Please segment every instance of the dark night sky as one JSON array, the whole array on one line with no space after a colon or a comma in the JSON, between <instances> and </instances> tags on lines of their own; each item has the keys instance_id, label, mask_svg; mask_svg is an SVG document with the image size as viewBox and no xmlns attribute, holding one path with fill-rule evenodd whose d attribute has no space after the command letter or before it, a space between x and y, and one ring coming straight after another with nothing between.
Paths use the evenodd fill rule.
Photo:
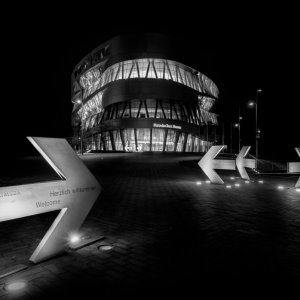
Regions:
<instances>
[{"instance_id":1,"label":"dark night sky","mask_svg":"<svg viewBox=\"0 0 300 300\"><path fill-rule=\"evenodd\" d=\"M28 144L24 137L29 135L38 136L65 137L71 136L70 117L72 106L70 100L70 75L77 62L90 51L108 39L120 34L129 33L155 32L168 34L186 42L187 60L191 62L191 66L209 76L217 85L220 91L218 104L216 109L225 120L225 135L229 136L229 122L237 121L238 103L243 106L242 137L244 143L253 143L254 111L246 108L246 102L250 99L254 99L256 87L264 90L259 99L259 126L262 130L261 151L264 157L283 160L287 157L297 159L293 148L300 145L299 109L295 107L299 103L298 88L298 71L299 67L296 22L292 13L293 9L283 9L278 6L275 13L268 9L258 13L242 9L240 13L211 18L200 13L188 14L179 8L175 11L157 11L151 10L138 18L134 12L130 15L120 13L113 16L100 14L91 16L90 21L79 16L70 15L63 20L54 14L50 17L26 15L15 19L14 27L9 27L4 37L6 54L2 57L5 68L5 86L2 86L1 133L1 151L6 154L21 155L28 152ZM159 23L163 16L164 21Z\"/></svg>"}]
</instances>

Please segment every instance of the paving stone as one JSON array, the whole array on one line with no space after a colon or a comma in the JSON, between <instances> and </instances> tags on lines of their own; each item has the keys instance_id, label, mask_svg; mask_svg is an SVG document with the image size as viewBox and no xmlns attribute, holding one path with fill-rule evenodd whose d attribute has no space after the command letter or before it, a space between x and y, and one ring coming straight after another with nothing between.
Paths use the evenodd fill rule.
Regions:
<instances>
[{"instance_id":1,"label":"paving stone","mask_svg":"<svg viewBox=\"0 0 300 300\"><path fill-rule=\"evenodd\" d=\"M97 154L84 157L83 161L97 177L103 188L102 192L81 229L85 236L105 236L105 240L37 265L29 265L29 272L21 272L11 279L25 278L30 282L29 297L39 296L43 293L51 299L57 298L61 292L66 292L66 298L81 296L88 299L95 293L102 296L118 295L123 297L136 294L143 299L148 296L153 299L159 295L172 296L187 295L193 291L216 290L221 291L228 286L243 287L247 286L246 291L259 286L263 282L265 288L299 282L300 276L300 197L290 190L280 193L274 187L277 181L266 176L264 185L252 184L228 191L225 187L203 184L199 187L195 182L207 180L199 168L185 167L180 161L194 162L198 157L194 155L157 154L138 153L134 154ZM1 244L0 249L0 270L13 264L26 262L53 220L56 214L45 214L11 221L0 223ZM107 252L98 251L97 246L108 244L115 246L112 250ZM230 183L229 177L235 172L224 171L221 178ZM1 288L5 281L0 281L0 299L7 296ZM286 184L294 185L293 179L284 179Z\"/></svg>"}]
</instances>

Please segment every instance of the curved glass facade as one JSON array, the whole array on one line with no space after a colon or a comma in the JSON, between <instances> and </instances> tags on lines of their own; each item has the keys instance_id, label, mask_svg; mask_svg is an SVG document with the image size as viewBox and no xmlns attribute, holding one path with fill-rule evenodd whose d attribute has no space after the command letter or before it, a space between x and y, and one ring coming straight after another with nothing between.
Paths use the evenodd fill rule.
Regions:
<instances>
[{"instance_id":1,"label":"curved glass facade","mask_svg":"<svg viewBox=\"0 0 300 300\"><path fill-rule=\"evenodd\" d=\"M72 115L72 125L74 129L74 145L78 150L82 137L84 150L115 151L152 151L199 152L206 151L212 143L212 136L217 124L217 114L210 112L218 96L218 89L214 82L198 71L176 61L160 58L144 58L138 58L148 53L146 45L150 45L155 37L151 36L151 43L137 43L141 53L132 52L128 53L123 49L132 49L132 39L126 47L126 38L122 39L122 48L120 53L118 38L114 39L114 46L109 41L98 49L111 49L103 52L94 63L83 59L72 75L73 80L72 99L74 105ZM153 56L168 57L168 49L163 47L161 55L158 50ZM109 65L110 61L117 61L117 63ZM93 57L93 51L86 59Z\"/></svg>"},{"instance_id":2,"label":"curved glass facade","mask_svg":"<svg viewBox=\"0 0 300 300\"><path fill-rule=\"evenodd\" d=\"M89 130L103 122L110 120L118 119L137 118L137 119L142 118L176 120L191 124L199 125L208 124L217 125L217 118L215 114L201 108L201 105L189 105L178 101L168 100L151 99L141 100L137 99L135 100L117 103L108 106L104 109L102 108L101 95L96 95L83 106L83 114L81 108L77 114L82 115L84 130Z\"/></svg>"},{"instance_id":3,"label":"curved glass facade","mask_svg":"<svg viewBox=\"0 0 300 300\"><path fill-rule=\"evenodd\" d=\"M125 80L135 78L153 78L174 81L189 87L201 93L210 95L214 97L218 97L218 90L215 84L206 76L188 67L173 61L167 60L146 58L148 59L143 59L129 60L117 63L107 68L103 73L99 67L95 66L80 77L80 83L84 90L84 99L91 95L96 91L100 89L109 83L118 80ZM211 99L211 106L215 99Z\"/></svg>"},{"instance_id":4,"label":"curved glass facade","mask_svg":"<svg viewBox=\"0 0 300 300\"><path fill-rule=\"evenodd\" d=\"M127 128L118 130L108 131L93 135L86 140L87 148L86 150L118 151L129 151L146 151L189 152L205 152L211 143L200 139L200 138L187 133L175 131L177 130L163 129L137 128Z\"/></svg>"}]
</instances>

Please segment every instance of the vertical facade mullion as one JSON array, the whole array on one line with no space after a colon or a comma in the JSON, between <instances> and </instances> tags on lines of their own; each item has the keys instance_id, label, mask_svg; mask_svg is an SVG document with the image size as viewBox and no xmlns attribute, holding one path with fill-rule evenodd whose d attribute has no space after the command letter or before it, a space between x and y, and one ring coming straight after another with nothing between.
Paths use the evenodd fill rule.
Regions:
<instances>
[{"instance_id":1,"label":"vertical facade mullion","mask_svg":"<svg viewBox=\"0 0 300 300\"><path fill-rule=\"evenodd\" d=\"M166 62L167 67L171 80L174 81L170 68L168 62Z\"/></svg>"},{"instance_id":2,"label":"vertical facade mullion","mask_svg":"<svg viewBox=\"0 0 300 300\"><path fill-rule=\"evenodd\" d=\"M168 133L168 129L165 129L164 132L165 132L163 146L163 152L165 152L167 137Z\"/></svg>"},{"instance_id":3,"label":"vertical facade mullion","mask_svg":"<svg viewBox=\"0 0 300 300\"><path fill-rule=\"evenodd\" d=\"M156 78L158 78L158 77L154 63L154 60L152 60L152 67L153 67Z\"/></svg>"},{"instance_id":4,"label":"vertical facade mullion","mask_svg":"<svg viewBox=\"0 0 300 300\"><path fill-rule=\"evenodd\" d=\"M131 103L129 100L128 104L129 108L129 117L132 118L131 107Z\"/></svg>"},{"instance_id":5,"label":"vertical facade mullion","mask_svg":"<svg viewBox=\"0 0 300 300\"><path fill-rule=\"evenodd\" d=\"M162 102L163 101L159 100L159 104L161 108L163 113L164 119L166 119L166 117L163 107Z\"/></svg>"},{"instance_id":6,"label":"vertical facade mullion","mask_svg":"<svg viewBox=\"0 0 300 300\"><path fill-rule=\"evenodd\" d=\"M139 118L140 112L143 102L144 101L140 101L140 103L137 114L136 118Z\"/></svg>"},{"instance_id":7,"label":"vertical facade mullion","mask_svg":"<svg viewBox=\"0 0 300 300\"><path fill-rule=\"evenodd\" d=\"M176 152L179 138L179 131L176 130L175 133L175 139L174 148L174 152Z\"/></svg>"},{"instance_id":8,"label":"vertical facade mullion","mask_svg":"<svg viewBox=\"0 0 300 300\"><path fill-rule=\"evenodd\" d=\"M150 128L150 151L152 151L152 128Z\"/></svg>"},{"instance_id":9,"label":"vertical facade mullion","mask_svg":"<svg viewBox=\"0 0 300 300\"><path fill-rule=\"evenodd\" d=\"M121 117L122 119L125 112L127 104L128 103L125 103L123 109L120 119Z\"/></svg>"},{"instance_id":10,"label":"vertical facade mullion","mask_svg":"<svg viewBox=\"0 0 300 300\"><path fill-rule=\"evenodd\" d=\"M186 152L186 147L187 143L188 133L185 132L184 134L183 132L184 136L183 147L182 152Z\"/></svg>"},{"instance_id":11,"label":"vertical facade mullion","mask_svg":"<svg viewBox=\"0 0 300 300\"><path fill-rule=\"evenodd\" d=\"M137 72L138 74L138 78L140 78L140 75L139 68L137 60L135 63L136 63Z\"/></svg>"},{"instance_id":12,"label":"vertical facade mullion","mask_svg":"<svg viewBox=\"0 0 300 300\"><path fill-rule=\"evenodd\" d=\"M109 133L112 149L114 151L116 151L115 143L114 138L113 131L109 131Z\"/></svg>"},{"instance_id":13,"label":"vertical facade mullion","mask_svg":"<svg viewBox=\"0 0 300 300\"><path fill-rule=\"evenodd\" d=\"M124 152L125 150L125 142L124 133L124 129L120 129L120 134L123 150Z\"/></svg>"},{"instance_id":14,"label":"vertical facade mullion","mask_svg":"<svg viewBox=\"0 0 300 300\"><path fill-rule=\"evenodd\" d=\"M134 128L134 132L135 144L135 149L137 150L138 145L137 136L137 130L138 129Z\"/></svg>"},{"instance_id":15,"label":"vertical facade mullion","mask_svg":"<svg viewBox=\"0 0 300 300\"><path fill-rule=\"evenodd\" d=\"M176 107L175 103L173 103L174 111L176 115L177 119L178 121L179 119Z\"/></svg>"},{"instance_id":16,"label":"vertical facade mullion","mask_svg":"<svg viewBox=\"0 0 300 300\"><path fill-rule=\"evenodd\" d=\"M157 113L158 105L158 101L156 98L156 102L155 113L154 118L157 118Z\"/></svg>"},{"instance_id":17,"label":"vertical facade mullion","mask_svg":"<svg viewBox=\"0 0 300 300\"><path fill-rule=\"evenodd\" d=\"M150 64L151 64L150 60L148 60L148 64L146 73L145 78L148 78L149 68L150 70Z\"/></svg>"},{"instance_id":18,"label":"vertical facade mullion","mask_svg":"<svg viewBox=\"0 0 300 300\"><path fill-rule=\"evenodd\" d=\"M132 65L127 79L130 79L130 77L132 73L134 65L134 62L132 62Z\"/></svg>"},{"instance_id":19,"label":"vertical facade mullion","mask_svg":"<svg viewBox=\"0 0 300 300\"><path fill-rule=\"evenodd\" d=\"M147 118L149 118L149 114L146 102L146 100L142 101L144 102L145 110L146 110L146 114Z\"/></svg>"},{"instance_id":20,"label":"vertical facade mullion","mask_svg":"<svg viewBox=\"0 0 300 300\"><path fill-rule=\"evenodd\" d=\"M119 74L121 66L121 64L119 64L118 67L115 77L114 76L114 80L115 82Z\"/></svg>"}]
</instances>

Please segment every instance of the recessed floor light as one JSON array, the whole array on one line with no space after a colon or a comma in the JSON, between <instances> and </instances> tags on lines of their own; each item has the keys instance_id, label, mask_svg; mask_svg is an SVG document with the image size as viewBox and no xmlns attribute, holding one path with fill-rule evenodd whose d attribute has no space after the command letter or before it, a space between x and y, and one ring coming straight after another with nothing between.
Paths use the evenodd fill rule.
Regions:
<instances>
[{"instance_id":1,"label":"recessed floor light","mask_svg":"<svg viewBox=\"0 0 300 300\"><path fill-rule=\"evenodd\" d=\"M110 251L114 248L113 247L112 245L100 245L99 247L98 245L98 250L105 252Z\"/></svg>"},{"instance_id":2,"label":"recessed floor light","mask_svg":"<svg viewBox=\"0 0 300 300\"><path fill-rule=\"evenodd\" d=\"M281 190L285 189L284 188L284 186L278 186L277 188Z\"/></svg>"},{"instance_id":3,"label":"recessed floor light","mask_svg":"<svg viewBox=\"0 0 300 300\"><path fill-rule=\"evenodd\" d=\"M231 188L233 186L229 185L226 185L226 188Z\"/></svg>"},{"instance_id":4,"label":"recessed floor light","mask_svg":"<svg viewBox=\"0 0 300 300\"><path fill-rule=\"evenodd\" d=\"M238 187L241 185L237 183L236 182L235 186Z\"/></svg>"},{"instance_id":5,"label":"recessed floor light","mask_svg":"<svg viewBox=\"0 0 300 300\"><path fill-rule=\"evenodd\" d=\"M15 282L10 282L5 284L4 289L7 291L12 292L19 291L23 289L27 286L27 283L24 281L13 281Z\"/></svg>"}]
</instances>

